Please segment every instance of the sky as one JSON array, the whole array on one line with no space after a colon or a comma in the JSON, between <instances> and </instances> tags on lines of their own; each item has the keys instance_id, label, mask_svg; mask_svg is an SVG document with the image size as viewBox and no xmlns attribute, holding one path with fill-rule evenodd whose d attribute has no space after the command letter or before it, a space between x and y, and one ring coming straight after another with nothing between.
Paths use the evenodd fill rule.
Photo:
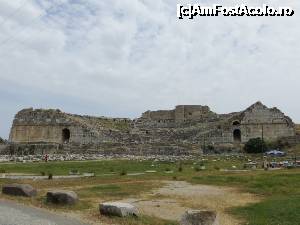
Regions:
<instances>
[{"instance_id":1,"label":"sky","mask_svg":"<svg viewBox=\"0 0 300 225\"><path fill-rule=\"evenodd\" d=\"M213 5L216 0L181 0L23 0L0 0L0 136L7 139L14 115L23 108L58 108L65 112L88 115L137 118L146 110L171 109L176 105L187 104L208 105L216 113L225 113L242 110L259 100L270 107L276 106L296 122L300 122L300 106L298 102L300 78L300 1L290 0L253 0L237 1L227 0L221 1L224 6L232 6L242 3L252 6L260 6L264 3L273 6L291 6L295 11L294 17L198 17L193 20L178 20L176 13L177 3L197 3L205 5Z\"/></svg>"}]
</instances>

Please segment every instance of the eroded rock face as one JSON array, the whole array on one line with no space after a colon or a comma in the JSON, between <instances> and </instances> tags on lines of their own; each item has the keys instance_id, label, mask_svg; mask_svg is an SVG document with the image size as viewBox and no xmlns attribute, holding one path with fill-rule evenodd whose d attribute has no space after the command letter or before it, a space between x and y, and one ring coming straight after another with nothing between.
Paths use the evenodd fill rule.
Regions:
<instances>
[{"instance_id":1,"label":"eroded rock face","mask_svg":"<svg viewBox=\"0 0 300 225\"><path fill-rule=\"evenodd\" d=\"M181 221L180 220L180 225L221 225L218 223L217 216L217 215L215 211L197 210L189 210L183 215Z\"/></svg>"},{"instance_id":2,"label":"eroded rock face","mask_svg":"<svg viewBox=\"0 0 300 225\"><path fill-rule=\"evenodd\" d=\"M136 207L132 205L127 203L113 202L106 202L108 203L103 203L99 205L100 214L108 216L116 216L121 217L134 216L138 216L138 211Z\"/></svg>"},{"instance_id":3,"label":"eroded rock face","mask_svg":"<svg viewBox=\"0 0 300 225\"><path fill-rule=\"evenodd\" d=\"M33 197L37 195L37 191L31 185L23 184L7 184L2 187L2 193L4 194L16 196L31 197Z\"/></svg>"},{"instance_id":4,"label":"eroded rock face","mask_svg":"<svg viewBox=\"0 0 300 225\"><path fill-rule=\"evenodd\" d=\"M78 200L78 197L76 193L72 191L57 190L53 191L48 191L46 196L48 204L49 203L65 205L71 205L75 204Z\"/></svg>"}]
</instances>

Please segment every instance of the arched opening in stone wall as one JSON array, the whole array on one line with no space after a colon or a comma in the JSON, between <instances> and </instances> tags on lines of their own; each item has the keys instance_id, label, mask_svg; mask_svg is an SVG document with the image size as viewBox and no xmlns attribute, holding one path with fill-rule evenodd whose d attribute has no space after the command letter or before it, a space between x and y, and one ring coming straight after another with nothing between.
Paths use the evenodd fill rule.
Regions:
<instances>
[{"instance_id":1,"label":"arched opening in stone wall","mask_svg":"<svg viewBox=\"0 0 300 225\"><path fill-rule=\"evenodd\" d=\"M241 142L241 130L239 129L235 129L233 133L234 142Z\"/></svg>"},{"instance_id":2,"label":"arched opening in stone wall","mask_svg":"<svg viewBox=\"0 0 300 225\"><path fill-rule=\"evenodd\" d=\"M240 122L239 121L235 121L231 124L234 126L239 126L240 124Z\"/></svg>"},{"instance_id":3,"label":"arched opening in stone wall","mask_svg":"<svg viewBox=\"0 0 300 225\"><path fill-rule=\"evenodd\" d=\"M70 131L70 130L66 128L62 130L62 140L64 144L69 143L70 139L70 134L71 136Z\"/></svg>"}]
</instances>

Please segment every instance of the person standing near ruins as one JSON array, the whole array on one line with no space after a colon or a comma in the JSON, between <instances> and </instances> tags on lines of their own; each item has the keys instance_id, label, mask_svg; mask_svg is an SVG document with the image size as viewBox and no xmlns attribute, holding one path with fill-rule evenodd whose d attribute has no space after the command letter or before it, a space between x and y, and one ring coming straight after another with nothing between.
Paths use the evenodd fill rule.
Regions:
<instances>
[{"instance_id":1,"label":"person standing near ruins","mask_svg":"<svg viewBox=\"0 0 300 225\"><path fill-rule=\"evenodd\" d=\"M45 162L48 162L48 156L47 153L44 157Z\"/></svg>"}]
</instances>

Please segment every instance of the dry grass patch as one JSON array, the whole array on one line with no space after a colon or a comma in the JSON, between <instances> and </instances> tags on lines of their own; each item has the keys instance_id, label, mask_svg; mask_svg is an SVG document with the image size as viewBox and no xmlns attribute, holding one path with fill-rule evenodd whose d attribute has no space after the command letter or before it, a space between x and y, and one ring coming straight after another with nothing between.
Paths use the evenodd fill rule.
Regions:
<instances>
[{"instance_id":1,"label":"dry grass patch","mask_svg":"<svg viewBox=\"0 0 300 225\"><path fill-rule=\"evenodd\" d=\"M179 220L184 211L188 209L206 209L218 211L220 223L224 225L236 225L241 224L242 221L234 217L226 211L231 207L244 206L250 203L258 202L259 198L252 194L241 192L233 188L209 186L207 185L192 185L186 182L176 181L172 182L166 182L166 186L156 190L153 194L148 196L141 200L126 200L140 208L143 213L149 215L171 220Z\"/></svg>"}]
</instances>

